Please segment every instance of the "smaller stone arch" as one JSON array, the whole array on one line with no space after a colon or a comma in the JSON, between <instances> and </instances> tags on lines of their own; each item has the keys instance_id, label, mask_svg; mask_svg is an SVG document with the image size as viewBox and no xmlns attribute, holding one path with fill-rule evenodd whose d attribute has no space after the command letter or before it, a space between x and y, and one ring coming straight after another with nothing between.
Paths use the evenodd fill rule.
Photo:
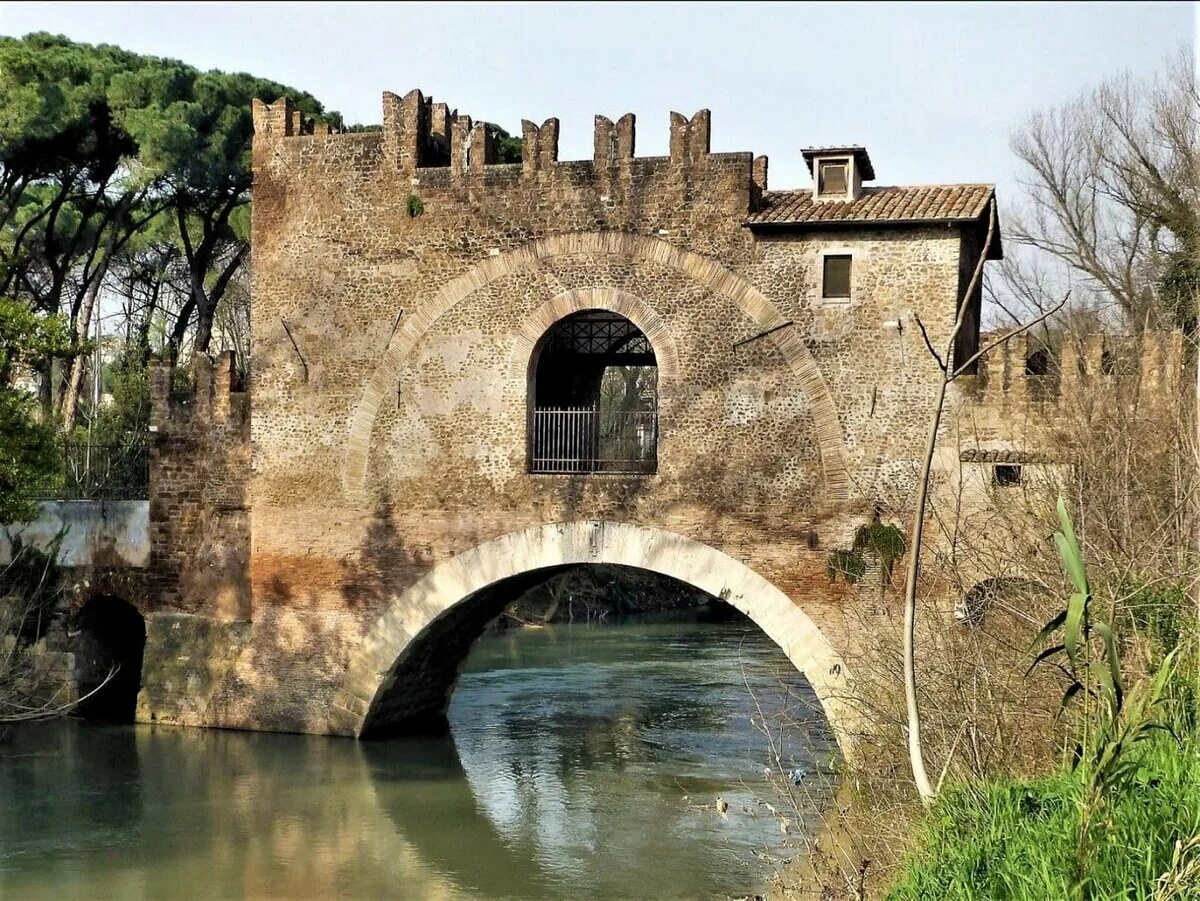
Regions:
<instances>
[{"instance_id":1,"label":"smaller stone arch","mask_svg":"<svg viewBox=\"0 0 1200 901\"><path fill-rule=\"evenodd\" d=\"M92 597L80 609L74 618L73 642L76 690L80 701L76 710L82 718L121 722L133 722L140 689L146 634L145 620L134 606L113 595L101 594Z\"/></svg>"},{"instance_id":2,"label":"smaller stone arch","mask_svg":"<svg viewBox=\"0 0 1200 901\"><path fill-rule=\"evenodd\" d=\"M1023 596L1042 593L1040 586L1028 579L1017 576L985 578L973 586L957 600L954 610L954 619L962 626L975 627L980 626L997 603L1010 602Z\"/></svg>"},{"instance_id":3,"label":"smaller stone arch","mask_svg":"<svg viewBox=\"0 0 1200 901\"><path fill-rule=\"evenodd\" d=\"M844 661L814 621L783 592L742 563L705 544L658 529L610 521L581 521L533 527L496 538L443 562L398 595L368 631L332 703L328 724L329 733L356 736L380 732L378 717L395 715L416 723L444 708L450 686L441 675L446 669L445 651L431 646L441 636L462 636L482 623L468 623L467 601L503 581L526 578L572 564L601 563L632 567L668 576L725 601L744 613L776 643L811 685L844 754L850 754L863 723L847 693L850 676ZM422 683L423 676L434 671L435 685Z\"/></svg>"},{"instance_id":4,"label":"smaller stone arch","mask_svg":"<svg viewBox=\"0 0 1200 901\"><path fill-rule=\"evenodd\" d=\"M1052 365L1052 356L1047 348L1036 348L1029 353L1025 360L1025 375L1035 377L1045 377L1051 375Z\"/></svg>"}]
</instances>

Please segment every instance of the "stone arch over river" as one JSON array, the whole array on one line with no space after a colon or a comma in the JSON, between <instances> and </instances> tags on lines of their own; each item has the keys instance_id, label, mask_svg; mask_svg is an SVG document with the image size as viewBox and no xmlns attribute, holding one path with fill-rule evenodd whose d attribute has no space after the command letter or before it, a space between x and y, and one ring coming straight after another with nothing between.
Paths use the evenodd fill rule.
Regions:
<instances>
[{"instance_id":1,"label":"stone arch over river","mask_svg":"<svg viewBox=\"0 0 1200 901\"><path fill-rule=\"evenodd\" d=\"M366 738L419 729L428 721L441 719L465 652L513 594L561 567L580 564L606 564L639 568L676 579L723 600L748 616L785 654L810 683L845 754L851 751L856 719L846 697L849 673L841 656L811 617L776 587L743 564L705 544L658 529L610 521L583 521L528 528L488 541L433 567L424 577L398 595L371 626L357 653L350 660L343 684L335 695L329 721L329 732Z\"/></svg>"}]
</instances>

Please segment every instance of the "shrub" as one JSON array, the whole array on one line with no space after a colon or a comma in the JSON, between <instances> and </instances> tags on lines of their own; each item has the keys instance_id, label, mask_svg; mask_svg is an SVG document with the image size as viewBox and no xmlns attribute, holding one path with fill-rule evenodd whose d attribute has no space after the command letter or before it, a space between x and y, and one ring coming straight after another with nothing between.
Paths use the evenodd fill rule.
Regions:
<instances>
[{"instance_id":1,"label":"shrub","mask_svg":"<svg viewBox=\"0 0 1200 901\"><path fill-rule=\"evenodd\" d=\"M54 537L45 549L24 542L20 535L8 534L11 551L10 561L0 568L0 598L6 606L4 628L15 635L18 645L28 645L40 639L56 614L62 591L58 557L65 534L65 530Z\"/></svg>"},{"instance_id":2,"label":"shrub","mask_svg":"<svg viewBox=\"0 0 1200 901\"><path fill-rule=\"evenodd\" d=\"M1068 603L1037 636L1033 667L1050 660L1068 680L1061 707L1076 702L1077 738L1071 759L1054 774L1030 780L1010 779L963 785L946 793L922 822L916 851L906 860L888 897L893 899L940 898L1179 898L1200 896L1200 737L1195 710L1198 665L1195 620L1183 613L1182 594L1145 589L1145 603L1137 605L1160 645L1153 670L1128 684L1114 630L1096 616L1091 584L1065 503L1059 499L1060 531L1054 536L1073 590Z\"/></svg>"}]
</instances>

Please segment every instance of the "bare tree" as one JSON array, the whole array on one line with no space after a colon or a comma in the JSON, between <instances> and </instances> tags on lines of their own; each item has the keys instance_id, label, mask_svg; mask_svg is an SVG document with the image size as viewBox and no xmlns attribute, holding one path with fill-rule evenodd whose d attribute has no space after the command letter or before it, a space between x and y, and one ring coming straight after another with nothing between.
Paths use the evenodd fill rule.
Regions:
<instances>
[{"instance_id":1,"label":"bare tree","mask_svg":"<svg viewBox=\"0 0 1200 901\"><path fill-rule=\"evenodd\" d=\"M1025 166L1023 203L1008 215L1010 241L1038 248L1066 265L1093 300L1108 307L1129 329L1194 327L1197 315L1196 293L1200 280L1200 87L1188 53L1182 49L1164 73L1153 81L1139 81L1127 75L1111 80L1071 103L1033 115L1011 141L1013 150Z\"/></svg>"},{"instance_id":2,"label":"bare tree","mask_svg":"<svg viewBox=\"0 0 1200 901\"><path fill-rule=\"evenodd\" d=\"M958 303L954 326L941 352L932 345L924 324L919 317L915 317L927 349L937 364L941 377L935 389L913 511L911 543L905 589L905 611L903 657L909 756L914 778L920 797L927 802L936 797L936 791L929 779L925 764L921 736L921 722L917 687L915 643L917 610L917 591L933 461L942 424L947 392L950 384L972 368L979 359L995 348L1046 320L1066 304L1066 297L1055 307L1043 313L1033 320L1000 335L963 360L954 359L954 348L965 321L970 302L982 280L984 266L995 239L997 219L994 199L989 205L987 235L971 279Z\"/></svg>"},{"instance_id":3,"label":"bare tree","mask_svg":"<svg viewBox=\"0 0 1200 901\"><path fill-rule=\"evenodd\" d=\"M1181 328L1195 340L1200 314L1200 84L1189 47L1182 47L1158 77L1144 81L1125 75L1109 81L1071 103L1033 116L1013 139L1013 149L1026 166L1022 208L1009 214L1011 240L1035 248L1064 264L1091 303L1129 331ZM1035 309L1047 294L1034 274L1040 267L1028 258L1020 263L1001 270L1008 298ZM1200 466L1200 406L1193 415L1194 465ZM1200 497L1192 499L1197 530L1192 539L1193 552L1200 555ZM1200 405L1200 368L1196 367L1196 404ZM1200 613L1200 586L1195 601Z\"/></svg>"}]
</instances>

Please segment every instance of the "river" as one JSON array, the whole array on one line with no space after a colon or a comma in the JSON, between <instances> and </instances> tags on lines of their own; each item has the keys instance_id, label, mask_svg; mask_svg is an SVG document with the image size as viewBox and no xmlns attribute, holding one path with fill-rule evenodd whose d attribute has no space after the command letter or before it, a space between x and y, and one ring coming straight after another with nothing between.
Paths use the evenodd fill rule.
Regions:
<instances>
[{"instance_id":1,"label":"river","mask_svg":"<svg viewBox=\"0 0 1200 901\"><path fill-rule=\"evenodd\" d=\"M489 634L474 647L450 706L451 737L358 742L343 739L59 721L21 728L0 755L0 897L26 899L109 898L717 898L743 896L765 887L770 858L791 857L818 828L819 810L833 796L828 767L837 751L806 682L765 636L747 622L641 621L594 626L558 626ZM786 814L766 738L760 730L760 707L774 725L781 710L798 722L785 731L783 770L793 774L802 818L789 813L786 838L768 804Z\"/></svg>"}]
</instances>

